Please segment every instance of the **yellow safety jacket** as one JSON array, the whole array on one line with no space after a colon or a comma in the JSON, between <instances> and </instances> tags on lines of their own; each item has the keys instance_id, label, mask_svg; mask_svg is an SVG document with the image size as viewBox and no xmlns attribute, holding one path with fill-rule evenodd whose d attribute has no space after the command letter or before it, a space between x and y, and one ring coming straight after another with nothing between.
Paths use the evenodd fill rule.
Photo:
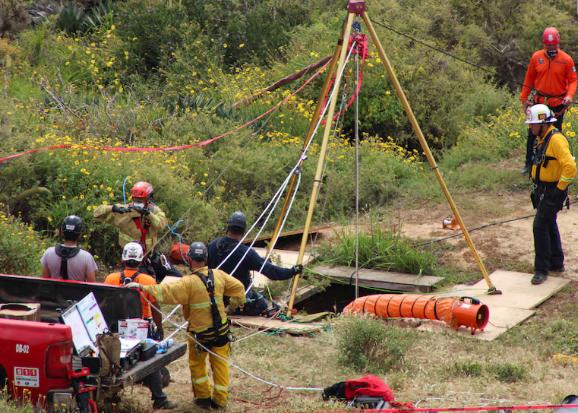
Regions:
<instances>
[{"instance_id":1,"label":"yellow safety jacket","mask_svg":"<svg viewBox=\"0 0 578 413\"><path fill-rule=\"evenodd\" d=\"M119 230L119 244L122 248L127 243L133 241L140 242L142 233L134 219L141 218L140 212L132 211L124 213L118 213L112 212L113 205L99 205L94 212L94 217L97 221L115 225ZM151 250L156 243L159 231L165 228L168 222L164 212L156 205L148 206L151 210L150 214L144 217L143 221L148 230L145 239L145 246L146 251ZM125 207L128 205L118 204Z\"/></svg>"},{"instance_id":2,"label":"yellow safety jacket","mask_svg":"<svg viewBox=\"0 0 578 413\"><path fill-rule=\"evenodd\" d=\"M204 283L198 276L193 274L184 277L174 283L149 286L142 286L143 291L152 295L159 302L166 304L181 304L184 318L188 321L188 330L197 333L203 332L213 326L210 297ZM223 300L224 296L230 297L230 305L235 308L245 303L245 292L243 284L235 278L220 270L213 269L215 299L223 323L228 322ZM208 267L204 266L194 272L208 275Z\"/></svg>"},{"instance_id":3,"label":"yellow safety jacket","mask_svg":"<svg viewBox=\"0 0 578 413\"><path fill-rule=\"evenodd\" d=\"M560 131L554 131L546 149L544 159L536 161L541 163L539 181L543 183L557 183L557 188L564 191L576 176L576 165L575 160L570 150L568 141ZM538 146L542 144L547 136L553 131L554 126L551 126L542 137L538 137L537 144ZM536 181L537 165L533 164L531 176L534 181Z\"/></svg>"}]
</instances>

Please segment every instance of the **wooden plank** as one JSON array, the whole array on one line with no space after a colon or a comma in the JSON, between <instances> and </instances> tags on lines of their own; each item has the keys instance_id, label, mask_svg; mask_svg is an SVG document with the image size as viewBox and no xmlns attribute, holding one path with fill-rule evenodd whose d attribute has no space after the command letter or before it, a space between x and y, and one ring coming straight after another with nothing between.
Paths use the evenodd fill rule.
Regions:
<instances>
[{"instance_id":1,"label":"wooden plank","mask_svg":"<svg viewBox=\"0 0 578 413\"><path fill-rule=\"evenodd\" d=\"M260 329L266 329L283 331L295 335L305 335L318 332L323 329L323 324L319 323L299 323L282 321L277 319L271 319L255 316L243 316L233 315L228 317L230 318L232 323L237 325Z\"/></svg>"},{"instance_id":2,"label":"wooden plank","mask_svg":"<svg viewBox=\"0 0 578 413\"><path fill-rule=\"evenodd\" d=\"M434 285L444 279L439 277L424 275L420 276L416 275L367 269L361 269L359 272L359 285L362 287L374 287L396 291L421 292L427 292L431 291ZM343 282L354 284L355 280L352 276L354 269L353 267L339 266L315 266L313 271L329 276Z\"/></svg>"},{"instance_id":3,"label":"wooden plank","mask_svg":"<svg viewBox=\"0 0 578 413\"><path fill-rule=\"evenodd\" d=\"M297 290L294 303L299 303L321 292L323 290L319 287L311 285L303 287L302 287Z\"/></svg>"}]
</instances>

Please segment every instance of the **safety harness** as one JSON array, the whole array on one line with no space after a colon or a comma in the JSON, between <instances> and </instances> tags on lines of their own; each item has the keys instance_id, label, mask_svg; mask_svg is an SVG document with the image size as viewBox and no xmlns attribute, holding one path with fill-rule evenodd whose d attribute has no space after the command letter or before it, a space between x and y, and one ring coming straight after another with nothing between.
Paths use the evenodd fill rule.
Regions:
<instances>
[{"instance_id":1,"label":"safety harness","mask_svg":"<svg viewBox=\"0 0 578 413\"><path fill-rule=\"evenodd\" d=\"M541 167L547 167L550 160L556 160L556 157L548 156L547 157L546 152L552 137L555 133L559 133L559 129L553 128L545 137L540 144L535 145L534 150L534 164L536 167L535 177L533 178L534 186L530 196L534 208L537 208L544 197L545 192L556 187L558 183L556 182L544 182L540 180ZM567 197L564 202L564 203L569 210L569 200ZM561 135L565 137L562 133Z\"/></svg>"},{"instance_id":2,"label":"safety harness","mask_svg":"<svg viewBox=\"0 0 578 413\"><path fill-rule=\"evenodd\" d=\"M135 217L137 218L133 218L133 222L134 222L141 235L140 238L140 243L143 248L143 252L146 253L146 237L148 233L148 230L150 225L144 224L146 225L143 225L143 221L141 217Z\"/></svg>"},{"instance_id":3,"label":"safety harness","mask_svg":"<svg viewBox=\"0 0 578 413\"><path fill-rule=\"evenodd\" d=\"M120 273L120 281L122 286L125 286L130 283L135 282L136 282L136 278L140 275L141 275L141 272L137 271L132 275L133 276L127 277L125 274L123 269Z\"/></svg>"},{"instance_id":4,"label":"safety harness","mask_svg":"<svg viewBox=\"0 0 578 413\"><path fill-rule=\"evenodd\" d=\"M60 244L55 246L55 253L61 258L60 273L61 278L65 280L69 280L68 273L68 259L75 257L80 251L80 247L68 247Z\"/></svg>"},{"instance_id":5,"label":"safety harness","mask_svg":"<svg viewBox=\"0 0 578 413\"><path fill-rule=\"evenodd\" d=\"M229 331L231 331L229 327L230 323L228 319L223 323L215 298L215 286L214 275L212 269L209 269L207 275L200 272L194 272L202 281L206 289L210 299L211 314L213 323L212 327L200 333L196 333L196 337L204 346L211 347L220 347L230 342Z\"/></svg>"},{"instance_id":6,"label":"safety harness","mask_svg":"<svg viewBox=\"0 0 578 413\"><path fill-rule=\"evenodd\" d=\"M546 153L548 147L552 136L556 133L559 133L558 129L554 128L546 135L541 144L535 145L534 150L534 163L536 166L536 172L535 176L533 180L536 185L543 184L548 184L540 181L540 173L542 167L547 167L550 160L555 160L555 157L547 156Z\"/></svg>"}]
</instances>

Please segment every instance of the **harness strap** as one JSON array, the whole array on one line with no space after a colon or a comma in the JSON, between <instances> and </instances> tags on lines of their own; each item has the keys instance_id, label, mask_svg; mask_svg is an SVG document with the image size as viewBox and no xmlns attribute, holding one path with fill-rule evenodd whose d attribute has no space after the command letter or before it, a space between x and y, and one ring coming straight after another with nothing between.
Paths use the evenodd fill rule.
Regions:
<instances>
[{"instance_id":1,"label":"harness strap","mask_svg":"<svg viewBox=\"0 0 578 413\"><path fill-rule=\"evenodd\" d=\"M76 256L80 251L79 247L70 248L72 247L66 247L63 245L57 245L55 248L55 252L61 259L60 271L59 272L62 279L67 280L69 279L68 272L68 259Z\"/></svg>"},{"instance_id":2,"label":"harness strap","mask_svg":"<svg viewBox=\"0 0 578 413\"><path fill-rule=\"evenodd\" d=\"M193 273L198 276L204 284L209 296L211 305L211 312L213 323L212 332L208 331L207 333L214 333L219 332L223 324L221 316L215 299L215 295L214 291L215 287L214 276L212 269L209 269L206 276L199 272Z\"/></svg>"},{"instance_id":3,"label":"harness strap","mask_svg":"<svg viewBox=\"0 0 578 413\"><path fill-rule=\"evenodd\" d=\"M122 286L126 285L131 282L135 282L136 278L140 275L141 275L141 272L137 271L132 275L133 276L127 277L125 274L123 269L120 273L121 279L120 278L121 284Z\"/></svg>"},{"instance_id":4,"label":"harness strap","mask_svg":"<svg viewBox=\"0 0 578 413\"><path fill-rule=\"evenodd\" d=\"M145 225L143 225L141 217L135 217L137 218L133 218L133 223L134 222L141 235L140 239L140 243L143 248L143 252L146 253L146 237L148 233L148 227Z\"/></svg>"},{"instance_id":5,"label":"harness strap","mask_svg":"<svg viewBox=\"0 0 578 413\"><path fill-rule=\"evenodd\" d=\"M555 160L556 158L545 155L552 136L556 133L559 133L558 129L553 128L545 137L541 144L535 146L534 151L534 161L536 165L536 172L534 180L535 185L540 183L540 174L542 166L547 167L548 162L551 160Z\"/></svg>"}]
</instances>

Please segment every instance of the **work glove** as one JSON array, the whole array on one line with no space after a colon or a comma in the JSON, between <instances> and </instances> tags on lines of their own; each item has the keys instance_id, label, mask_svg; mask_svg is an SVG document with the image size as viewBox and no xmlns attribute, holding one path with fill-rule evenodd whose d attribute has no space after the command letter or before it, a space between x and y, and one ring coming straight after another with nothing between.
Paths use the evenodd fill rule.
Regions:
<instances>
[{"instance_id":1,"label":"work glove","mask_svg":"<svg viewBox=\"0 0 578 413\"><path fill-rule=\"evenodd\" d=\"M114 204L112 207L112 212L115 213L123 214L129 212L131 209L127 207L122 206L117 204Z\"/></svg>"},{"instance_id":2,"label":"work glove","mask_svg":"<svg viewBox=\"0 0 578 413\"><path fill-rule=\"evenodd\" d=\"M302 274L304 269L303 265L299 264L297 265L296 265L291 268L293 273L293 275Z\"/></svg>"},{"instance_id":3,"label":"work glove","mask_svg":"<svg viewBox=\"0 0 578 413\"><path fill-rule=\"evenodd\" d=\"M141 284L137 282L132 282L127 284L126 283L125 288L127 288L136 289L140 291L141 289Z\"/></svg>"},{"instance_id":4,"label":"work glove","mask_svg":"<svg viewBox=\"0 0 578 413\"><path fill-rule=\"evenodd\" d=\"M136 211L142 215L146 216L150 214L150 210L148 208L139 206L133 206L135 205L131 206L131 210L132 210Z\"/></svg>"}]
</instances>

